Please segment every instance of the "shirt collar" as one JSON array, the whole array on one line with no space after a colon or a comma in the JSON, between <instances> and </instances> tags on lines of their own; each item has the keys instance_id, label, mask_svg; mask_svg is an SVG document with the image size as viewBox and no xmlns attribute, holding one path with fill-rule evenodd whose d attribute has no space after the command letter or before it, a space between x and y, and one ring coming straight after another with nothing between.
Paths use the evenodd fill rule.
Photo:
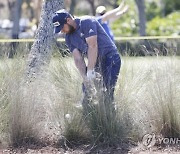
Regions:
<instances>
[{"instance_id":1,"label":"shirt collar","mask_svg":"<svg viewBox=\"0 0 180 154\"><path fill-rule=\"evenodd\" d=\"M79 18L75 18L76 25L76 29L77 31L80 27L80 19Z\"/></svg>"}]
</instances>

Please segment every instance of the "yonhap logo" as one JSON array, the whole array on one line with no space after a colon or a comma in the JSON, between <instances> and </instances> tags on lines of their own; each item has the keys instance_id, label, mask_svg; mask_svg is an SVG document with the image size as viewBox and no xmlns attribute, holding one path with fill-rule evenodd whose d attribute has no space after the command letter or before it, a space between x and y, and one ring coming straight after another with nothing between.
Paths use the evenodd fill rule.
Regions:
<instances>
[{"instance_id":1,"label":"yonhap logo","mask_svg":"<svg viewBox=\"0 0 180 154\"><path fill-rule=\"evenodd\" d=\"M143 139L142 140L143 145L147 146L148 147L153 147L156 143L156 137L154 133L152 134L148 134L144 135Z\"/></svg>"},{"instance_id":2,"label":"yonhap logo","mask_svg":"<svg viewBox=\"0 0 180 154\"><path fill-rule=\"evenodd\" d=\"M166 138L161 137L157 137L154 133L150 134L147 134L143 136L142 140L142 144L147 147L149 148L154 146L156 144L162 145L161 144L167 145L171 145L180 144L180 138L176 138L170 137L171 138L165 137Z\"/></svg>"}]
</instances>

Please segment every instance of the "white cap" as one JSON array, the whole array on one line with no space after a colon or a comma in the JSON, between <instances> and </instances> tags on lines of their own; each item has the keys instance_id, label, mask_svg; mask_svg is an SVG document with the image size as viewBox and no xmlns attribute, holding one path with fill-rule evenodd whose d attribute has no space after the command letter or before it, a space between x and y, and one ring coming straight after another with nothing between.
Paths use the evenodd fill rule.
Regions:
<instances>
[{"instance_id":1,"label":"white cap","mask_svg":"<svg viewBox=\"0 0 180 154\"><path fill-rule=\"evenodd\" d=\"M99 14L104 14L106 11L106 7L104 6L98 6L96 10L96 13Z\"/></svg>"}]
</instances>

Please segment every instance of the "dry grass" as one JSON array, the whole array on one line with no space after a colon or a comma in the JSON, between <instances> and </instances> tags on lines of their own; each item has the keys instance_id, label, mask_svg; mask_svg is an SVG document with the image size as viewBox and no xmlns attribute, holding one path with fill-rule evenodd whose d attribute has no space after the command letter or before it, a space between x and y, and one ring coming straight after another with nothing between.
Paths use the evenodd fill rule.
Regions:
<instances>
[{"instance_id":1,"label":"dry grass","mask_svg":"<svg viewBox=\"0 0 180 154\"><path fill-rule=\"evenodd\" d=\"M71 58L56 59L52 59L49 69L44 77L38 79L34 82L30 84L25 83L23 75L24 71L24 60L20 59L8 60L9 59L1 60L0 65L0 140L17 146L25 143L40 142L56 142L60 138L65 137L67 142L89 140L94 136L94 143L104 131L111 140L130 138L133 140L140 140L144 134L153 132L157 134L161 134L168 137L173 136L178 137L180 132L179 111L180 107L179 103L180 99L180 59L176 57L122 57L123 61L120 75L116 89L115 96L117 112L116 122L105 119L101 116L97 117L103 110L101 105L97 113L90 118L94 122L99 131L93 131L94 126L88 128L86 121L82 115L82 108L78 106L82 97L81 88L81 79L77 71ZM106 121L105 125L99 125L102 121ZM116 128L114 124L119 125Z\"/></svg>"},{"instance_id":2,"label":"dry grass","mask_svg":"<svg viewBox=\"0 0 180 154\"><path fill-rule=\"evenodd\" d=\"M132 127L131 132L132 138L137 137L138 140L145 134L153 132L157 134L161 134L164 136L170 137L174 136L179 137L180 126L179 121L180 115L178 111L180 108L179 104L180 94L180 71L179 59L175 57L150 57L148 58L130 58L124 59L124 63L122 67L121 74L118 85L116 93L119 108L121 108L125 115L124 117L128 117Z\"/></svg>"}]
</instances>

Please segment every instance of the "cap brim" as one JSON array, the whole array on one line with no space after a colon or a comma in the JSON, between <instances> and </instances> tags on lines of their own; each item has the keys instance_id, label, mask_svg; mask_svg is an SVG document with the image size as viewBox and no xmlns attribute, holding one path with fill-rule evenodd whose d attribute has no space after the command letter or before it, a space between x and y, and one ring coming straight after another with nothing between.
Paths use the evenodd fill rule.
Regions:
<instances>
[{"instance_id":1,"label":"cap brim","mask_svg":"<svg viewBox=\"0 0 180 154\"><path fill-rule=\"evenodd\" d=\"M99 14L103 14L107 11L104 10L102 10L97 13Z\"/></svg>"},{"instance_id":2,"label":"cap brim","mask_svg":"<svg viewBox=\"0 0 180 154\"><path fill-rule=\"evenodd\" d=\"M61 26L55 27L54 32L54 33L58 33L62 30L64 25L59 25Z\"/></svg>"}]
</instances>

